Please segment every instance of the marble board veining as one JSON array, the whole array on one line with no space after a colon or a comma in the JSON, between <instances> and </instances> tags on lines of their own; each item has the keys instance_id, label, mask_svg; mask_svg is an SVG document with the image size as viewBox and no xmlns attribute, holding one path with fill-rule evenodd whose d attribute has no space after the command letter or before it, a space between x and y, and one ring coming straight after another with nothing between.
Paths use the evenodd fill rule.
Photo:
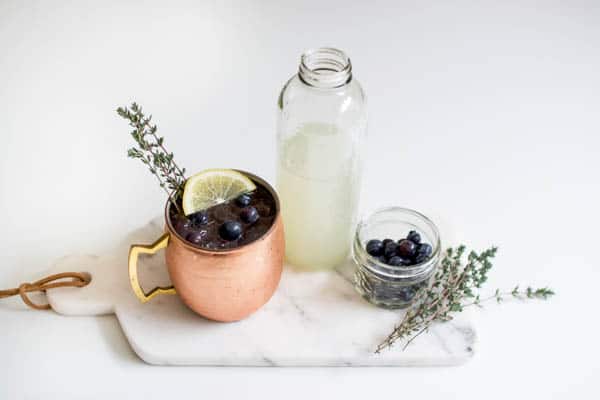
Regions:
<instances>
[{"instance_id":1,"label":"marble board veining","mask_svg":"<svg viewBox=\"0 0 600 400\"><path fill-rule=\"evenodd\" d=\"M130 243L150 243L162 233L162 220L158 217L145 226L129 234L110 255L74 255L61 258L52 268L53 272L68 271L86 271L92 275L92 282L85 288L61 288L48 292L48 300L56 312L66 315L90 315L115 314L132 348L141 359L150 364L165 365L268 366L420 366L453 365L464 363L473 356L476 338L474 330L467 320L459 319L432 327L428 334L422 335L403 351L401 345L374 355L374 350L400 320L403 312L379 309L366 302L355 292L351 282L352 265L348 264L334 271L312 272L296 271L286 265L278 290L266 305L247 319L232 323L222 323L206 320L190 310L175 296L160 296L142 305L130 290L127 269L127 254ZM170 284L162 253L140 259L139 274L144 288Z\"/></svg>"}]
</instances>

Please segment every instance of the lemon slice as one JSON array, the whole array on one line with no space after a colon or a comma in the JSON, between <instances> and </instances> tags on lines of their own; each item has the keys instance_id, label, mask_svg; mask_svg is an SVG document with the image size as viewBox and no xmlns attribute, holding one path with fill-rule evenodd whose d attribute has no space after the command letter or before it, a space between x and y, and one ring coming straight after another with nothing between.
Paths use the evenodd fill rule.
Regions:
<instances>
[{"instance_id":1,"label":"lemon slice","mask_svg":"<svg viewBox=\"0 0 600 400\"><path fill-rule=\"evenodd\" d=\"M256 189L255 184L247 177L241 173L230 169L209 169L194 175L187 179L184 189L182 204L185 215L189 215L216 205L233 199L244 193L252 191Z\"/></svg>"}]
</instances>

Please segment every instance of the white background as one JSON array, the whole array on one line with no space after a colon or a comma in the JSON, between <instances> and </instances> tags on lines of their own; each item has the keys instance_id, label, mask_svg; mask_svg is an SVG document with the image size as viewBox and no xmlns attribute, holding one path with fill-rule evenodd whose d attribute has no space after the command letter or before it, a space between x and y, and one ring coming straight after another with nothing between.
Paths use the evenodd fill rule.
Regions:
<instances>
[{"instance_id":1,"label":"white background","mask_svg":"<svg viewBox=\"0 0 600 400\"><path fill-rule=\"evenodd\" d=\"M588 1L388 1L247 1L134 3L126 1L83 2L13 1L0 0L0 288L37 278L57 257L74 252L99 252L116 242L122 234L161 212L165 197L142 165L124 156L131 142L126 125L113 110L135 99L151 112L180 164L192 172L209 167L238 167L274 179L275 102L281 85L296 71L300 53L307 47L333 45L350 53L356 75L369 95L370 131L362 211L393 204L417 208L442 225L444 234L479 249L494 243L501 248L486 291L520 284L551 285L559 294L549 302L493 304L471 315L478 330L479 344L475 358L463 367L405 369L383 368L327 369L175 368L146 366L133 354L114 317L70 318L29 310L16 299L0 301L0 398L102 398L119 393L121 398L248 398L484 398L600 398L600 378L597 311L599 271L597 248L600 195L600 2Z\"/></svg>"}]
</instances>

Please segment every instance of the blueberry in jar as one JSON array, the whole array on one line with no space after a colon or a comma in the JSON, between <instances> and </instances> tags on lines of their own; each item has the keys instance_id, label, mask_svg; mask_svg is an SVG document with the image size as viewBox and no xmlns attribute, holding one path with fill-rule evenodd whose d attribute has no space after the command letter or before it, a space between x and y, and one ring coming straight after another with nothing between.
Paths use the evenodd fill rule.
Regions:
<instances>
[{"instance_id":1,"label":"blueberry in jar","mask_svg":"<svg viewBox=\"0 0 600 400\"><path fill-rule=\"evenodd\" d=\"M407 239L411 241L417 245L420 244L421 240L421 237L419 233L413 230L412 230L408 233L407 238Z\"/></svg>"},{"instance_id":2,"label":"blueberry in jar","mask_svg":"<svg viewBox=\"0 0 600 400\"><path fill-rule=\"evenodd\" d=\"M429 244L425 243L423 243L418 246L416 254L414 258L415 263L419 264L427 260L430 256L432 252L432 248Z\"/></svg>"},{"instance_id":3,"label":"blueberry in jar","mask_svg":"<svg viewBox=\"0 0 600 400\"><path fill-rule=\"evenodd\" d=\"M397 255L397 253L398 245L394 242L393 241L387 243L384 248L384 255L388 260L392 257Z\"/></svg>"},{"instance_id":4,"label":"blueberry in jar","mask_svg":"<svg viewBox=\"0 0 600 400\"><path fill-rule=\"evenodd\" d=\"M391 239L387 238L382 241L384 247L386 246L390 243L395 243L395 241Z\"/></svg>"},{"instance_id":5,"label":"blueberry in jar","mask_svg":"<svg viewBox=\"0 0 600 400\"><path fill-rule=\"evenodd\" d=\"M247 207L251 202L251 196L248 194L242 194L236 198L235 203L240 207Z\"/></svg>"},{"instance_id":6,"label":"blueberry in jar","mask_svg":"<svg viewBox=\"0 0 600 400\"><path fill-rule=\"evenodd\" d=\"M242 234L242 226L240 222L234 221L227 221L220 226L219 230L219 234L224 240L231 241L238 239Z\"/></svg>"},{"instance_id":7,"label":"blueberry in jar","mask_svg":"<svg viewBox=\"0 0 600 400\"><path fill-rule=\"evenodd\" d=\"M419 245L418 250L417 252L420 254L424 254L428 257L430 256L432 252L432 246L426 243L423 243Z\"/></svg>"},{"instance_id":8,"label":"blueberry in jar","mask_svg":"<svg viewBox=\"0 0 600 400\"><path fill-rule=\"evenodd\" d=\"M409 258L413 258L415 255L417 250L417 246L413 241L406 239L402 239L398 244L398 254L403 257L408 259Z\"/></svg>"},{"instance_id":9,"label":"blueberry in jar","mask_svg":"<svg viewBox=\"0 0 600 400\"><path fill-rule=\"evenodd\" d=\"M430 247L432 246L427 243L421 243L417 249L417 253L415 255L414 259L417 264L421 263L429 258L431 255L432 248Z\"/></svg>"},{"instance_id":10,"label":"blueberry in jar","mask_svg":"<svg viewBox=\"0 0 600 400\"><path fill-rule=\"evenodd\" d=\"M386 263L392 266L399 266L408 265L408 261L399 256L392 256Z\"/></svg>"},{"instance_id":11,"label":"blueberry in jar","mask_svg":"<svg viewBox=\"0 0 600 400\"><path fill-rule=\"evenodd\" d=\"M366 250L368 254L374 257L377 257L382 255L384 250L384 245L382 241L375 239L371 240L369 240L366 245Z\"/></svg>"},{"instance_id":12,"label":"blueberry in jar","mask_svg":"<svg viewBox=\"0 0 600 400\"><path fill-rule=\"evenodd\" d=\"M254 207L245 207L240 214L240 218L245 222L249 224L255 223L260 217L258 212L256 208Z\"/></svg>"}]
</instances>

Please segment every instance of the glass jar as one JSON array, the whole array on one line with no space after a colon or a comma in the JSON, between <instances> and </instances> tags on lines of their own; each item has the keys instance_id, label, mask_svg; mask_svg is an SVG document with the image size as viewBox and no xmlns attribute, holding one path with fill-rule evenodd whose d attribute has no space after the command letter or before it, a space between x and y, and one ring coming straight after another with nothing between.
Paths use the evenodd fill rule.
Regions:
<instances>
[{"instance_id":1,"label":"glass jar","mask_svg":"<svg viewBox=\"0 0 600 400\"><path fill-rule=\"evenodd\" d=\"M351 244L358 205L362 167L363 142L366 134L367 119L365 95L359 83L353 78L351 61L344 52L330 47L306 51L301 57L299 72L286 83L280 94L278 102L277 150L277 188L281 201L286 243L286 259L293 265L310 269L331 268L346 260Z\"/></svg>"},{"instance_id":2,"label":"glass jar","mask_svg":"<svg viewBox=\"0 0 600 400\"><path fill-rule=\"evenodd\" d=\"M367 301L384 308L393 309L409 307L419 290L427 285L439 262L441 253L441 242L437 227L425 216L413 210L397 207L380 209L358 224L353 245L353 256L356 266L354 277L355 288ZM407 237L408 233L414 230L420 234L422 243L429 243L432 247L431 256L422 263L409 266L391 266L368 254L366 250L366 245L369 240L390 238L396 241Z\"/></svg>"}]
</instances>

